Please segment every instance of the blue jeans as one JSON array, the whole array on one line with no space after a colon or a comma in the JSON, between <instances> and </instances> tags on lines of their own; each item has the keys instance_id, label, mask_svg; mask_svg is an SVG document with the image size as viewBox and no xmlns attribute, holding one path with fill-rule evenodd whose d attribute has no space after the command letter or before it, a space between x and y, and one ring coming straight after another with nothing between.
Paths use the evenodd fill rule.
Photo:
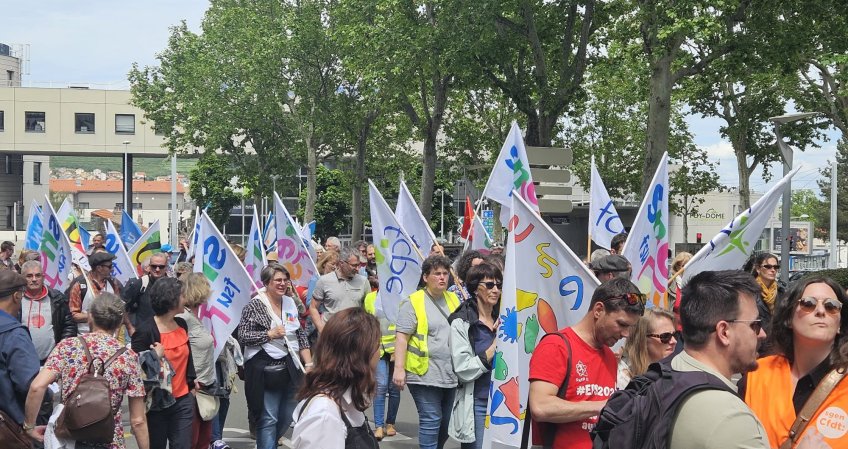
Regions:
<instances>
[{"instance_id":1,"label":"blue jeans","mask_svg":"<svg viewBox=\"0 0 848 449\"><path fill-rule=\"evenodd\" d=\"M488 398L474 398L474 414L475 436L475 441L472 443L461 443L461 449L482 449L483 445L483 435L488 402Z\"/></svg>"},{"instance_id":2,"label":"blue jeans","mask_svg":"<svg viewBox=\"0 0 848 449\"><path fill-rule=\"evenodd\" d=\"M374 402L374 419L375 427L384 427L384 424L395 424L396 418L400 403L400 393L396 386L391 382L392 375L394 367L394 363L385 358L381 358L378 363L376 374L377 381L376 392L376 396ZM388 391L388 415L386 418L386 395Z\"/></svg>"},{"instance_id":3,"label":"blue jeans","mask_svg":"<svg viewBox=\"0 0 848 449\"><path fill-rule=\"evenodd\" d=\"M412 384L407 384L410 392L415 402L419 417L419 448L424 449L442 449L448 437L448 427L456 389Z\"/></svg>"},{"instance_id":4,"label":"blue jeans","mask_svg":"<svg viewBox=\"0 0 848 449\"><path fill-rule=\"evenodd\" d=\"M212 419L212 441L223 440L223 431L230 403L229 397L220 397L219 402L220 404L218 414Z\"/></svg>"},{"instance_id":5,"label":"blue jeans","mask_svg":"<svg viewBox=\"0 0 848 449\"><path fill-rule=\"evenodd\" d=\"M257 422L257 449L276 449L278 439L283 436L289 427L293 420L292 415L297 404L294 399L295 389L290 385L286 385L274 390L265 389L263 397L263 411Z\"/></svg>"}]
</instances>

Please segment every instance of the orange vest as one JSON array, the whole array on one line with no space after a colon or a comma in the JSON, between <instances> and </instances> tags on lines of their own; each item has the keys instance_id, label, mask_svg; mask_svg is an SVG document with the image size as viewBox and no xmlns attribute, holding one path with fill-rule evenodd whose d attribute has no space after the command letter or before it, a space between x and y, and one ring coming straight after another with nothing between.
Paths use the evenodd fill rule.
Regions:
<instances>
[{"instance_id":1,"label":"orange vest","mask_svg":"<svg viewBox=\"0 0 848 449\"><path fill-rule=\"evenodd\" d=\"M789 436L789 431L796 418L792 397L794 392L788 360L782 356L769 356L759 360L759 366L757 370L747 374L747 385L744 399L762 423L767 433L772 448L778 448ZM801 438L807 431L817 431L832 448L848 448L848 381L842 380L815 412L810 422L804 429Z\"/></svg>"}]
</instances>

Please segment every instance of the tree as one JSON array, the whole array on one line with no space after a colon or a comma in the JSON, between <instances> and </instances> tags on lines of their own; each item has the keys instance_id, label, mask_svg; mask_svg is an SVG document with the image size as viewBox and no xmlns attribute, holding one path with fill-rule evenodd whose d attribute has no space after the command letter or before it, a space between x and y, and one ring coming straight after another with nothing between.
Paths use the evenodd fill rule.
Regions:
<instances>
[{"instance_id":1,"label":"tree","mask_svg":"<svg viewBox=\"0 0 848 449\"><path fill-rule=\"evenodd\" d=\"M235 173L230 162L231 156L217 154L213 152L207 152L202 155L197 164L189 174L189 192L196 205L202 209L206 208L206 212L215 224L220 229L230 216L232 208L238 204L241 198L234 190L231 181Z\"/></svg>"},{"instance_id":2,"label":"tree","mask_svg":"<svg viewBox=\"0 0 848 449\"><path fill-rule=\"evenodd\" d=\"M708 154L702 149L698 148L690 142L679 151L671 161L679 167L670 176L670 214L678 214L683 217L683 227L684 243L688 243L689 217L697 215L699 211L699 206L705 202L703 195L711 191L722 189L714 164L708 160Z\"/></svg>"},{"instance_id":3,"label":"tree","mask_svg":"<svg viewBox=\"0 0 848 449\"><path fill-rule=\"evenodd\" d=\"M315 217L316 225L315 236L324 240L331 236L338 236L347 232L350 226L350 219L351 207L350 200L351 194L349 181L341 170L328 169L322 165L318 165L316 180L318 189L321 193L315 206ZM303 216L305 207L307 194L305 190L300 195L300 207L296 214Z\"/></svg>"},{"instance_id":4,"label":"tree","mask_svg":"<svg viewBox=\"0 0 848 449\"><path fill-rule=\"evenodd\" d=\"M818 208L813 209L816 213L803 212L815 218L815 233L818 238L829 238L830 232L831 182L831 172L830 167L820 170L821 178L818 182L823 200ZM848 185L840 180L837 184L837 238L842 241L848 241ZM841 139L837 144L836 160L837 164L837 175L843 178L848 171L848 144L845 139Z\"/></svg>"}]
</instances>

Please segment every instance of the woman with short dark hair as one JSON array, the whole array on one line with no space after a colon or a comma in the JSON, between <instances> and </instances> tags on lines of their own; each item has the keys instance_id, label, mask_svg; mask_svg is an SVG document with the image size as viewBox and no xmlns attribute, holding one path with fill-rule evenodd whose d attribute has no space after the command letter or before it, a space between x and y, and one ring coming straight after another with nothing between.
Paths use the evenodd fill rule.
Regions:
<instances>
[{"instance_id":1,"label":"woman with short dark hair","mask_svg":"<svg viewBox=\"0 0 848 449\"><path fill-rule=\"evenodd\" d=\"M173 371L169 394L166 389L159 390L163 394L172 396L174 401L169 406L170 400L166 399L159 404L153 403L147 414L149 427L157 430L151 433L151 449L188 449L191 445L195 401L190 393L195 387L196 376L188 334L188 326L185 320L176 316L184 310L181 292L183 284L178 279L165 277L160 279L151 286L149 292L154 317L139 323L132 337L132 349L139 353L150 350L160 364L167 363Z\"/></svg>"},{"instance_id":2,"label":"woman with short dark hair","mask_svg":"<svg viewBox=\"0 0 848 449\"><path fill-rule=\"evenodd\" d=\"M350 308L337 313L327 322L315 348L315 368L306 375L303 386L297 395L300 401L294 413L297 417L292 438L293 447L300 449L314 448L339 449L347 447L366 448L377 448L378 444L363 412L369 407L376 388L375 370L379 357L379 341L381 334L378 320L361 308Z\"/></svg>"}]
</instances>

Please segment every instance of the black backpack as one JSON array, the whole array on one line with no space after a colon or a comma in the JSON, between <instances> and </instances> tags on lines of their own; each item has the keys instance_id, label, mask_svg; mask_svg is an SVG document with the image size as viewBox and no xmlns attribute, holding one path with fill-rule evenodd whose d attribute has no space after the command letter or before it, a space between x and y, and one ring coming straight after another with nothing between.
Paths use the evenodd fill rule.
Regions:
<instances>
[{"instance_id":1,"label":"black backpack","mask_svg":"<svg viewBox=\"0 0 848 449\"><path fill-rule=\"evenodd\" d=\"M651 364L645 374L632 379L626 388L615 392L601 411L597 424L590 433L593 440L593 449L603 449L607 448L624 449L632 448L637 449L668 448L670 444L671 431L677 411L685 398L694 392L710 389L724 390L736 395L723 381L711 374L701 371L683 372L673 370L670 365L671 356L659 362Z\"/></svg>"}]
</instances>

